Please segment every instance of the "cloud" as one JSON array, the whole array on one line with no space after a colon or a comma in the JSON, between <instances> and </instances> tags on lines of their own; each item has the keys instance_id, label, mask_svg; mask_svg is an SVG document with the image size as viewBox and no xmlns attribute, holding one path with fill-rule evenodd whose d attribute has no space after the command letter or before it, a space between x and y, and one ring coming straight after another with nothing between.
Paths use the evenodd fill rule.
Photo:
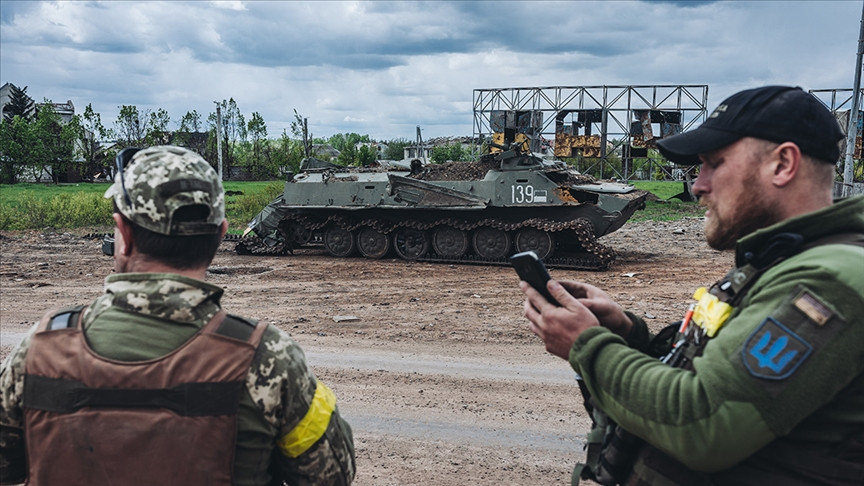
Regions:
<instances>
[{"instance_id":1,"label":"cloud","mask_svg":"<svg viewBox=\"0 0 864 486\"><path fill-rule=\"evenodd\" d=\"M73 100L80 112L90 102L110 126L121 105L135 105L145 109L166 108L175 123L188 111L196 110L204 117L215 109L212 101L234 98L243 114L261 113L272 137L289 127L295 109L308 119L314 134L357 132L381 138L413 137L415 126L423 125L425 137L471 134L474 89L543 86L709 84L709 106L740 89L762 84L793 84L808 88L851 88L861 7L857 2L796 2L794 9L781 2L446 2L8 2L0 2L0 81L25 86L36 99Z\"/></svg>"}]
</instances>

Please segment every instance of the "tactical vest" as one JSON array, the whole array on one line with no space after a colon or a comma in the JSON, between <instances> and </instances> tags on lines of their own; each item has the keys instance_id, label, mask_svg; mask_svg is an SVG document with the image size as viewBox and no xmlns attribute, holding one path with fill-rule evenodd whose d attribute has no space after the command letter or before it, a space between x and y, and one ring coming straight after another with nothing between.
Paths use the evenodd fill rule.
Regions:
<instances>
[{"instance_id":1,"label":"tactical vest","mask_svg":"<svg viewBox=\"0 0 864 486\"><path fill-rule=\"evenodd\" d=\"M229 316L222 310L185 343L165 356L147 361L124 362L101 357L90 348L81 327L81 308L46 314L31 339L25 363L23 402L30 485L231 485L236 433L236 414L248 371L266 326Z\"/></svg>"},{"instance_id":2,"label":"tactical vest","mask_svg":"<svg viewBox=\"0 0 864 486\"><path fill-rule=\"evenodd\" d=\"M807 451L776 440L742 463L722 473L710 474L693 471L644 441L624 430L595 406L584 383L580 380L579 385L594 425L588 435L586 463L577 465L572 474L572 484L577 485L581 479L591 479L605 485L647 486L652 485L752 485L776 484L778 471L793 475L781 483L788 485L811 484L815 481L831 484L864 484L864 465L844 458L864 457L864 430L853 433L837 449L844 451L844 457L835 457L813 451ZM853 233L833 235L804 244L801 234L781 233L770 239L760 254L744 254L745 264L731 270L702 296L702 300L714 299L720 308L710 309L727 313L717 319L707 337L692 327L684 334L678 332L687 327L680 321L664 328L651 342L648 353L673 367L692 369L693 360L701 355L709 340L725 321L732 309L740 304L752 286L765 271L782 261L808 249L827 244L849 244L864 247L864 235Z\"/></svg>"}]
</instances>

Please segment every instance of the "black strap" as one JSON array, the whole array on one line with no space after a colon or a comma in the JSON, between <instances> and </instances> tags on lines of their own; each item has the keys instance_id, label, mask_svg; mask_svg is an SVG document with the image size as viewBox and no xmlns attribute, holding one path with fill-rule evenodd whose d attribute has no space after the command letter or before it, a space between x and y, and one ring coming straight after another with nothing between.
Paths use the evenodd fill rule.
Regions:
<instances>
[{"instance_id":1,"label":"black strap","mask_svg":"<svg viewBox=\"0 0 864 486\"><path fill-rule=\"evenodd\" d=\"M157 408L168 409L182 416L210 416L235 414L238 408L240 393L244 385L243 381L207 383L190 383L164 389L134 389L90 388L78 381L53 378L27 374L24 381L24 408L60 413L72 413L85 407L130 409L139 408Z\"/></svg>"},{"instance_id":2,"label":"black strap","mask_svg":"<svg viewBox=\"0 0 864 486\"><path fill-rule=\"evenodd\" d=\"M711 287L710 292L724 302L728 303L734 307L740 304L750 287L767 270L784 260L805 251L819 246L833 244L845 244L864 247L864 234L858 233L841 233L822 237L805 244L802 236L795 233L779 233L770 239L757 256L749 252L744 254L745 264L730 270L725 277Z\"/></svg>"},{"instance_id":3,"label":"black strap","mask_svg":"<svg viewBox=\"0 0 864 486\"><path fill-rule=\"evenodd\" d=\"M256 323L234 315L228 314L219 325L215 332L217 334L243 341L248 341L256 327Z\"/></svg>"}]
</instances>

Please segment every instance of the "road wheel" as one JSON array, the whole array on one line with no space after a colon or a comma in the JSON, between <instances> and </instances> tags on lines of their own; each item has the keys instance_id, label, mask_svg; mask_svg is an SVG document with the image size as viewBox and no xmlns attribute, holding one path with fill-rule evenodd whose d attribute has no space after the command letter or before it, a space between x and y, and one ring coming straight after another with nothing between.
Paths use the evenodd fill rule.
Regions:
<instances>
[{"instance_id":1,"label":"road wheel","mask_svg":"<svg viewBox=\"0 0 864 486\"><path fill-rule=\"evenodd\" d=\"M542 259L548 258L554 253L555 247L555 239L554 234L530 227L519 229L514 240L515 252L533 251Z\"/></svg>"},{"instance_id":2,"label":"road wheel","mask_svg":"<svg viewBox=\"0 0 864 486\"><path fill-rule=\"evenodd\" d=\"M353 233L335 225L327 228L324 235L324 245L327 252L333 256L340 257L346 257L352 255L355 249L355 241Z\"/></svg>"},{"instance_id":3,"label":"road wheel","mask_svg":"<svg viewBox=\"0 0 864 486\"><path fill-rule=\"evenodd\" d=\"M469 238L466 231L457 229L449 226L438 226L433 233L432 244L435 252L442 257L449 258L459 258L465 255L469 247Z\"/></svg>"},{"instance_id":4,"label":"road wheel","mask_svg":"<svg viewBox=\"0 0 864 486\"><path fill-rule=\"evenodd\" d=\"M498 259L508 256L511 245L511 237L507 232L495 228L487 227L481 227L474 232L472 243L475 253L483 258Z\"/></svg>"},{"instance_id":5,"label":"road wheel","mask_svg":"<svg viewBox=\"0 0 864 486\"><path fill-rule=\"evenodd\" d=\"M415 260L425 255L429 251L430 243L428 233L425 231L413 228L400 228L394 232L393 245L395 252L402 258L408 260Z\"/></svg>"},{"instance_id":6,"label":"road wheel","mask_svg":"<svg viewBox=\"0 0 864 486\"><path fill-rule=\"evenodd\" d=\"M364 256L368 258L378 259L382 258L388 254L391 248L391 240L387 235L373 228L367 227L361 229L357 236L357 244L359 252Z\"/></svg>"}]
</instances>

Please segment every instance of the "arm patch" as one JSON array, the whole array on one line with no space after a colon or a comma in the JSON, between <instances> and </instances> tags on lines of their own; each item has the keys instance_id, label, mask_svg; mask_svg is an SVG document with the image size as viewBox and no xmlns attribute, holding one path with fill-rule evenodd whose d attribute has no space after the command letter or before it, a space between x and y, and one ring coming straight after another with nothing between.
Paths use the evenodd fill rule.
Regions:
<instances>
[{"instance_id":1,"label":"arm patch","mask_svg":"<svg viewBox=\"0 0 864 486\"><path fill-rule=\"evenodd\" d=\"M776 396L786 388L789 378L794 376L802 367L811 355L818 352L842 330L846 327L847 322L830 304L811 289L798 283L774 310L756 328L744 342L738 355L742 365L749 375L761 381L761 387L772 396Z\"/></svg>"},{"instance_id":2,"label":"arm patch","mask_svg":"<svg viewBox=\"0 0 864 486\"><path fill-rule=\"evenodd\" d=\"M783 380L792 375L798 368L813 352L813 346L772 317L767 317L745 342L742 351L742 359L748 372L754 377L771 380Z\"/></svg>"}]
</instances>

